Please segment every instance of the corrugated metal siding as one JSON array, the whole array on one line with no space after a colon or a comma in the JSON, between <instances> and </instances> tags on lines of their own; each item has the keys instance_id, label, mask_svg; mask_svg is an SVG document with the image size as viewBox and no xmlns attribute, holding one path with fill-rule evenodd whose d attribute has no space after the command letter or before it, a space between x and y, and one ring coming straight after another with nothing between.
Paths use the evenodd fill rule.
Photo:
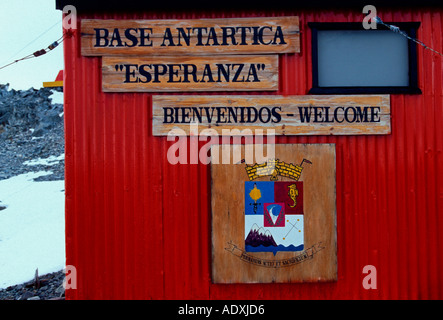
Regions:
<instances>
[{"instance_id":1,"label":"corrugated metal siding","mask_svg":"<svg viewBox=\"0 0 443 320\"><path fill-rule=\"evenodd\" d=\"M443 255L443 232L438 232L443 226L443 163L442 58L418 46L419 83L423 95L391 95L392 134L384 136L323 136L277 137L277 143L336 143L338 282L328 283L241 285L211 285L211 241L210 180L209 167L204 165L170 165L165 156L171 143L163 137L152 137L151 108L151 95L144 93L131 94L105 93L101 91L101 59L81 57L78 31L73 38L65 40L66 206L66 243L67 264L77 267L78 289L67 291L67 299L421 299L443 299ZM295 11L159 13L85 15L82 18L139 18L148 19L299 15L301 24L302 42L300 54L281 56L280 94L306 95L312 82L310 32L307 22L362 22L363 14L353 11ZM415 10L377 12L383 21L421 21L418 37L425 43L442 53L442 10ZM377 267L377 290L364 290L362 269L367 263Z\"/></svg>"}]
</instances>

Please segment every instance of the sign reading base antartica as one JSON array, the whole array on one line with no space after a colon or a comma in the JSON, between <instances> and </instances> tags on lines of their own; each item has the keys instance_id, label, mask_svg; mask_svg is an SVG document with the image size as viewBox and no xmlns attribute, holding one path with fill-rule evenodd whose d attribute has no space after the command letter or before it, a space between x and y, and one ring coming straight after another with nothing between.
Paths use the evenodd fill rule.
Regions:
<instances>
[{"instance_id":1,"label":"sign reading base antartica","mask_svg":"<svg viewBox=\"0 0 443 320\"><path fill-rule=\"evenodd\" d=\"M333 281L337 279L336 234L335 144L286 144L275 146L275 154L270 157L258 159L254 156L252 163L245 161L233 163L233 154L240 151L244 159L249 159L245 152L253 150L253 146L228 145L214 146L214 153L230 152L231 158L230 164L211 164L212 191L212 248L213 252L212 275L213 283L247 283Z\"/></svg>"}]
</instances>

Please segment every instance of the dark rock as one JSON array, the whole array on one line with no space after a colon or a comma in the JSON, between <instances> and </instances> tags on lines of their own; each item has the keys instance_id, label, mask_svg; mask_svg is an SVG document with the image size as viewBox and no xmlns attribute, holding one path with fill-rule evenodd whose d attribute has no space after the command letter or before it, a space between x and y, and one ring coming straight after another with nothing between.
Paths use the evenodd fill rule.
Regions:
<instances>
[{"instance_id":1,"label":"dark rock","mask_svg":"<svg viewBox=\"0 0 443 320\"><path fill-rule=\"evenodd\" d=\"M55 289L55 293L59 294L61 294L59 295L64 294L65 290L64 285L63 287L63 282L60 286Z\"/></svg>"},{"instance_id":2,"label":"dark rock","mask_svg":"<svg viewBox=\"0 0 443 320\"><path fill-rule=\"evenodd\" d=\"M5 132L10 134L14 134L18 132L24 132L37 126L42 124L43 127L47 128L61 121L59 114L63 111L63 105L59 104L53 104L50 97L53 93L53 89L47 88L42 88L38 90L32 88L25 91L10 89L8 85L0 85L0 124Z\"/></svg>"},{"instance_id":3,"label":"dark rock","mask_svg":"<svg viewBox=\"0 0 443 320\"><path fill-rule=\"evenodd\" d=\"M0 180L32 171L51 170L53 174L37 178L36 181L64 180L64 160L52 166L28 166L22 164L27 160L56 156L57 157L64 153L64 128L63 117L59 116L63 113L63 104L52 104L50 97L55 89L43 88L39 90L31 89L24 91L8 90L8 85L0 85L0 127L0 161Z\"/></svg>"},{"instance_id":4,"label":"dark rock","mask_svg":"<svg viewBox=\"0 0 443 320\"><path fill-rule=\"evenodd\" d=\"M22 296L21 296L19 300L27 300L27 299L32 297L35 295L29 291L25 291Z\"/></svg>"}]
</instances>

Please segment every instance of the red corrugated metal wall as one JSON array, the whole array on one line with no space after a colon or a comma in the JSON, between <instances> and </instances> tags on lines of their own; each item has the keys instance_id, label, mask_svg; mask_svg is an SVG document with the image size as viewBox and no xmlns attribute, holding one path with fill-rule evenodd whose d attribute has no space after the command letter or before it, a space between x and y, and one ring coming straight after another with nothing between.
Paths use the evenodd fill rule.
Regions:
<instances>
[{"instance_id":1,"label":"red corrugated metal wall","mask_svg":"<svg viewBox=\"0 0 443 320\"><path fill-rule=\"evenodd\" d=\"M77 268L77 290L67 290L67 299L439 299L443 298L443 232L439 232L443 225L443 157L442 58L418 46L419 85L423 95L391 95L392 134L381 136L318 136L278 137L277 143L336 143L337 236L338 281L330 283L228 285L211 284L211 240L210 173L207 165L170 165L165 157L170 144L165 137L152 137L151 93L103 93L101 89L101 58L81 57L79 29L74 36L64 41L65 63L66 183L66 263ZM276 94L307 95L311 85L311 36L307 22L362 22L363 14L357 11L288 10L284 11L153 13L132 13L83 15L78 18L134 18L153 19L299 15L301 30L301 54L283 54L280 58L280 89ZM377 13L383 21L421 21L417 38L442 53L443 9L402 10L381 10ZM377 290L365 290L362 285L363 267L368 264L377 267Z\"/></svg>"}]
</instances>

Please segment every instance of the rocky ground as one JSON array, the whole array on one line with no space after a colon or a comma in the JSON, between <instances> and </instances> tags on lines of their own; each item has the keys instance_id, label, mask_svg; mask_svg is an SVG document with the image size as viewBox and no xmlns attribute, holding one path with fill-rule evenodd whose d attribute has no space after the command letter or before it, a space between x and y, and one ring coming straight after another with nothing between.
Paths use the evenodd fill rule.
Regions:
<instances>
[{"instance_id":1,"label":"rocky ground","mask_svg":"<svg viewBox=\"0 0 443 320\"><path fill-rule=\"evenodd\" d=\"M54 166L26 166L24 162L35 159L53 156L57 157L64 153L63 104L52 104L51 96L54 89L44 88L39 90L31 89L24 91L8 90L7 86L0 84L0 179L6 179L16 175L31 171L50 170L53 174L41 178L41 180L64 180L64 160Z\"/></svg>"},{"instance_id":2,"label":"rocky ground","mask_svg":"<svg viewBox=\"0 0 443 320\"><path fill-rule=\"evenodd\" d=\"M0 290L0 300L64 300L65 291L63 285L63 281L65 277L63 270L41 276L36 275L35 279L22 284L8 287L6 289Z\"/></svg>"},{"instance_id":3,"label":"rocky ground","mask_svg":"<svg viewBox=\"0 0 443 320\"><path fill-rule=\"evenodd\" d=\"M51 156L58 157L64 153L63 105L54 103L50 97L54 92L60 90L45 88L39 89L19 90L9 89L8 85L0 85L0 180L8 178L31 171L50 171L54 173L35 179L40 181L57 180L64 180L64 161L59 161L56 165L42 164L30 166L26 165L26 161L49 158ZM40 276L37 271L34 279L26 283L9 287L0 291L0 300L37 300L64 299L64 290L62 284L64 277L63 271Z\"/></svg>"}]
</instances>

